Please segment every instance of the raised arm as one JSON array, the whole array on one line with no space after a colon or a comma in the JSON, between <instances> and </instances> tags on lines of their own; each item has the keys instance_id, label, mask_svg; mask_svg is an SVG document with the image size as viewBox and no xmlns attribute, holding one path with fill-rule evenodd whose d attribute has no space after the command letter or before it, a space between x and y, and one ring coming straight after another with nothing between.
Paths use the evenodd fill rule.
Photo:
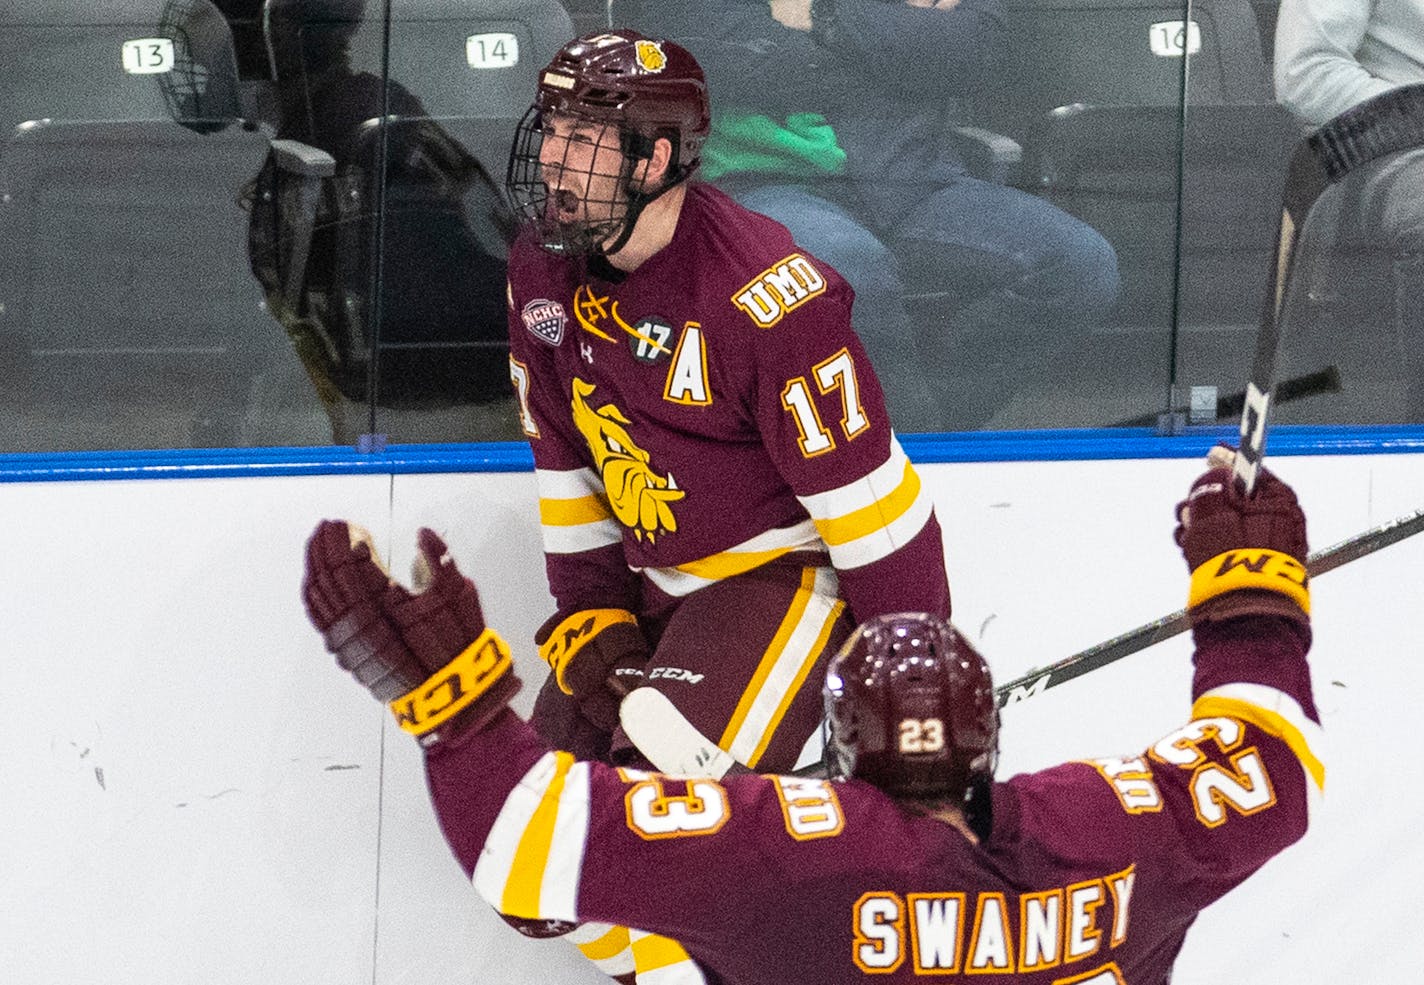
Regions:
<instances>
[{"instance_id":1,"label":"raised arm","mask_svg":"<svg viewBox=\"0 0 1424 985\"><path fill-rule=\"evenodd\" d=\"M1312 807L1323 788L1325 772L1320 756L1320 730L1306 656L1311 641L1304 519L1291 488L1264 471L1253 497L1242 496L1227 465L1200 476L1178 508L1177 538L1191 571L1189 607L1195 642L1191 719L1138 754L1091 759L1009 781L1003 797L1010 811L1058 856L1106 859L1105 868L1133 872L1142 916L1178 924L1241 882L1265 862L1304 835Z\"/></svg>"}]
</instances>

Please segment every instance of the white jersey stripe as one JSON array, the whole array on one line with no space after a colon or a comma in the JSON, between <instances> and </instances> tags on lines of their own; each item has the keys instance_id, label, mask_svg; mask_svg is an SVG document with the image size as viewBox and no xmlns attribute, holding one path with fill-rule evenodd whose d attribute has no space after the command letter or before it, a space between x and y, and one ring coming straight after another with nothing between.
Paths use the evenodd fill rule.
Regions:
<instances>
[{"instance_id":1,"label":"white jersey stripe","mask_svg":"<svg viewBox=\"0 0 1424 985\"><path fill-rule=\"evenodd\" d=\"M738 761L753 767L783 717L792 696L805 680L832 623L845 606L836 596L838 586L833 570L818 568L808 589L803 588L790 612L785 637L779 632L757 673L756 689L745 709L740 707L719 744Z\"/></svg>"},{"instance_id":2,"label":"white jersey stripe","mask_svg":"<svg viewBox=\"0 0 1424 985\"><path fill-rule=\"evenodd\" d=\"M888 556L912 540L929 522L933 511L933 500L927 495L921 494L908 509L884 527L872 531L861 537L830 548L831 559L837 569L847 570L864 566Z\"/></svg>"},{"instance_id":3,"label":"white jersey stripe","mask_svg":"<svg viewBox=\"0 0 1424 985\"><path fill-rule=\"evenodd\" d=\"M590 765L584 761L571 767L558 803L553 835L544 867L540 901L541 917L548 919L573 919L577 911L578 886L589 825L590 785Z\"/></svg>"},{"instance_id":4,"label":"white jersey stripe","mask_svg":"<svg viewBox=\"0 0 1424 985\"><path fill-rule=\"evenodd\" d=\"M898 488L903 482L908 459L897 438L891 435L889 454L887 460L865 475L842 486L824 492L798 497L812 517L819 520L833 520L871 506Z\"/></svg>"},{"instance_id":5,"label":"white jersey stripe","mask_svg":"<svg viewBox=\"0 0 1424 985\"><path fill-rule=\"evenodd\" d=\"M601 479L593 469L587 467L568 470L535 469L535 473L539 496L548 499L578 499L592 495L606 497L606 490Z\"/></svg>"},{"instance_id":6,"label":"white jersey stripe","mask_svg":"<svg viewBox=\"0 0 1424 985\"><path fill-rule=\"evenodd\" d=\"M494 907L517 916L547 919L576 920L576 896L588 826L589 772L587 763L575 763L570 754L561 752L544 755L511 792L494 823L472 877L475 890Z\"/></svg>"},{"instance_id":7,"label":"white jersey stripe","mask_svg":"<svg viewBox=\"0 0 1424 985\"><path fill-rule=\"evenodd\" d=\"M622 528L616 519L609 518L595 522L569 526L541 525L542 542L546 554L572 554L620 543L622 539Z\"/></svg>"},{"instance_id":8,"label":"white jersey stripe","mask_svg":"<svg viewBox=\"0 0 1424 985\"><path fill-rule=\"evenodd\" d=\"M625 927L594 922L587 922L576 927L565 936L600 970L610 977L635 973L635 968L629 932Z\"/></svg>"}]
</instances>

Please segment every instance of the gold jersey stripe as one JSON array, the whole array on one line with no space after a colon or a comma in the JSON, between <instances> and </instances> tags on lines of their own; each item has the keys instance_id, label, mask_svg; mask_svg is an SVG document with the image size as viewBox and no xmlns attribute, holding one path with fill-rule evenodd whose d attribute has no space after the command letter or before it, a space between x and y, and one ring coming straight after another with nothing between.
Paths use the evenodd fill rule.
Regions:
<instances>
[{"instance_id":1,"label":"gold jersey stripe","mask_svg":"<svg viewBox=\"0 0 1424 985\"><path fill-rule=\"evenodd\" d=\"M690 961L690 957L684 948L673 939L653 934L638 937L631 942L635 967L639 974L654 971L684 962Z\"/></svg>"},{"instance_id":2,"label":"gold jersey stripe","mask_svg":"<svg viewBox=\"0 0 1424 985\"><path fill-rule=\"evenodd\" d=\"M731 551L723 552L695 561L675 566L676 571L713 581L729 578L747 572L786 554L793 550L793 545L766 550L742 552Z\"/></svg>"},{"instance_id":3,"label":"gold jersey stripe","mask_svg":"<svg viewBox=\"0 0 1424 985\"><path fill-rule=\"evenodd\" d=\"M613 924L602 936L587 942L575 942L577 947L590 961L599 962L615 958L630 947L629 928Z\"/></svg>"},{"instance_id":4,"label":"gold jersey stripe","mask_svg":"<svg viewBox=\"0 0 1424 985\"><path fill-rule=\"evenodd\" d=\"M791 686L786 689L780 702L755 748L746 761L746 766L753 767L759 762L790 706L815 664L845 606L844 601L837 600L827 614L812 646L807 652Z\"/></svg>"},{"instance_id":5,"label":"gold jersey stripe","mask_svg":"<svg viewBox=\"0 0 1424 985\"><path fill-rule=\"evenodd\" d=\"M794 551L810 551L824 556L826 548L809 517L793 526L769 530L720 552L672 567L633 567L634 571L643 573L664 592L680 598L721 579L743 574Z\"/></svg>"},{"instance_id":6,"label":"gold jersey stripe","mask_svg":"<svg viewBox=\"0 0 1424 985\"><path fill-rule=\"evenodd\" d=\"M1222 717L1239 719L1250 723L1286 742L1319 789L1323 790L1325 781L1325 766L1312 750L1302 730L1278 713L1251 702L1218 694L1207 694L1197 700L1192 707L1192 718Z\"/></svg>"},{"instance_id":7,"label":"gold jersey stripe","mask_svg":"<svg viewBox=\"0 0 1424 985\"><path fill-rule=\"evenodd\" d=\"M500 910L515 916L535 918L540 916L540 898L544 875L549 860L559 808L559 802L569 770L576 760L569 752L555 752L556 761L555 772L519 840L501 900Z\"/></svg>"},{"instance_id":8,"label":"gold jersey stripe","mask_svg":"<svg viewBox=\"0 0 1424 985\"><path fill-rule=\"evenodd\" d=\"M921 482L910 461L906 460L901 480L897 487L879 500L839 517L816 519L815 524L824 541L830 546L845 544L883 529L908 511L919 497L921 490Z\"/></svg>"},{"instance_id":9,"label":"gold jersey stripe","mask_svg":"<svg viewBox=\"0 0 1424 985\"><path fill-rule=\"evenodd\" d=\"M543 498L539 499L540 523L545 526L563 527L576 526L608 520L613 516L611 509L605 497L598 495L589 495L572 499L559 499Z\"/></svg>"},{"instance_id":10,"label":"gold jersey stripe","mask_svg":"<svg viewBox=\"0 0 1424 985\"><path fill-rule=\"evenodd\" d=\"M717 745L728 750L751 710L757 696L776 664L792 633L802 617L812 597L816 574L816 568L808 567L803 569L801 584L794 597L791 606L766 650L753 677L747 686Z\"/></svg>"}]
</instances>

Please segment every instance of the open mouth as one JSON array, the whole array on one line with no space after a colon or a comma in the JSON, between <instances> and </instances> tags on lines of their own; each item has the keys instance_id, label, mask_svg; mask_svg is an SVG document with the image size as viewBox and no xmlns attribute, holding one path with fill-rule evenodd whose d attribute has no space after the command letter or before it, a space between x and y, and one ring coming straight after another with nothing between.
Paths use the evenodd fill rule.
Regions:
<instances>
[{"instance_id":1,"label":"open mouth","mask_svg":"<svg viewBox=\"0 0 1424 985\"><path fill-rule=\"evenodd\" d=\"M573 191L562 189L550 193L547 200L547 210L549 218L562 222L568 222L573 220L579 211L580 199Z\"/></svg>"}]
</instances>

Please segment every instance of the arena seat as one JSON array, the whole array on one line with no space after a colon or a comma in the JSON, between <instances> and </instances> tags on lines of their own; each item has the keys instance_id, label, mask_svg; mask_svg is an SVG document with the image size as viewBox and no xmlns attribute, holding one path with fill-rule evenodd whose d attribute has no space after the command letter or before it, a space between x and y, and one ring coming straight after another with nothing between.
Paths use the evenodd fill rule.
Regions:
<instances>
[{"instance_id":1,"label":"arena seat","mask_svg":"<svg viewBox=\"0 0 1424 985\"><path fill-rule=\"evenodd\" d=\"M502 176L516 124L531 103L540 71L575 33L572 21L564 6L555 0L392 0L389 58L390 75L419 99L431 117L442 122L490 172ZM369 18L353 41L353 67L375 70L380 64L380 22Z\"/></svg>"},{"instance_id":2,"label":"arena seat","mask_svg":"<svg viewBox=\"0 0 1424 985\"><path fill-rule=\"evenodd\" d=\"M1253 325L1263 301L1287 156L1300 130L1274 101L1254 14L1248 0L1200 0L1192 5L1192 25L1184 29L1181 5L1159 0L1009 0L1014 43L1011 62L990 115L991 125L1017 138L1025 146L1025 185L1099 229L1117 248L1123 284L1116 320L1126 327L1156 331L1174 324L1172 305L1178 217L1178 157L1181 152L1181 324L1202 326ZM1188 51L1186 108L1182 113L1183 51Z\"/></svg>"},{"instance_id":3,"label":"arena seat","mask_svg":"<svg viewBox=\"0 0 1424 985\"><path fill-rule=\"evenodd\" d=\"M249 389L273 359L290 358L290 351L262 309L262 295L246 266L240 191L261 166L270 136L242 117L231 37L225 21L208 0L29 0L0 7L0 118L7 131L0 153L0 361L6 401L15 401L0 433L0 451L209 446L240 443Z\"/></svg>"},{"instance_id":4,"label":"arena seat","mask_svg":"<svg viewBox=\"0 0 1424 985\"><path fill-rule=\"evenodd\" d=\"M386 21L381 5L352 0L267 0L264 21L280 113L278 132L288 153L273 156L265 166L251 233L253 267L269 292L287 299L274 305L323 394L337 440L359 439L369 421L363 405L372 395L392 440L470 440L480 427L458 409L509 399L504 292L506 249L512 227L500 189L515 127L532 98L539 71L571 34L569 15L553 0L500 0L475 6L429 0L395 0ZM328 154L330 171L312 168Z\"/></svg>"}]
</instances>

